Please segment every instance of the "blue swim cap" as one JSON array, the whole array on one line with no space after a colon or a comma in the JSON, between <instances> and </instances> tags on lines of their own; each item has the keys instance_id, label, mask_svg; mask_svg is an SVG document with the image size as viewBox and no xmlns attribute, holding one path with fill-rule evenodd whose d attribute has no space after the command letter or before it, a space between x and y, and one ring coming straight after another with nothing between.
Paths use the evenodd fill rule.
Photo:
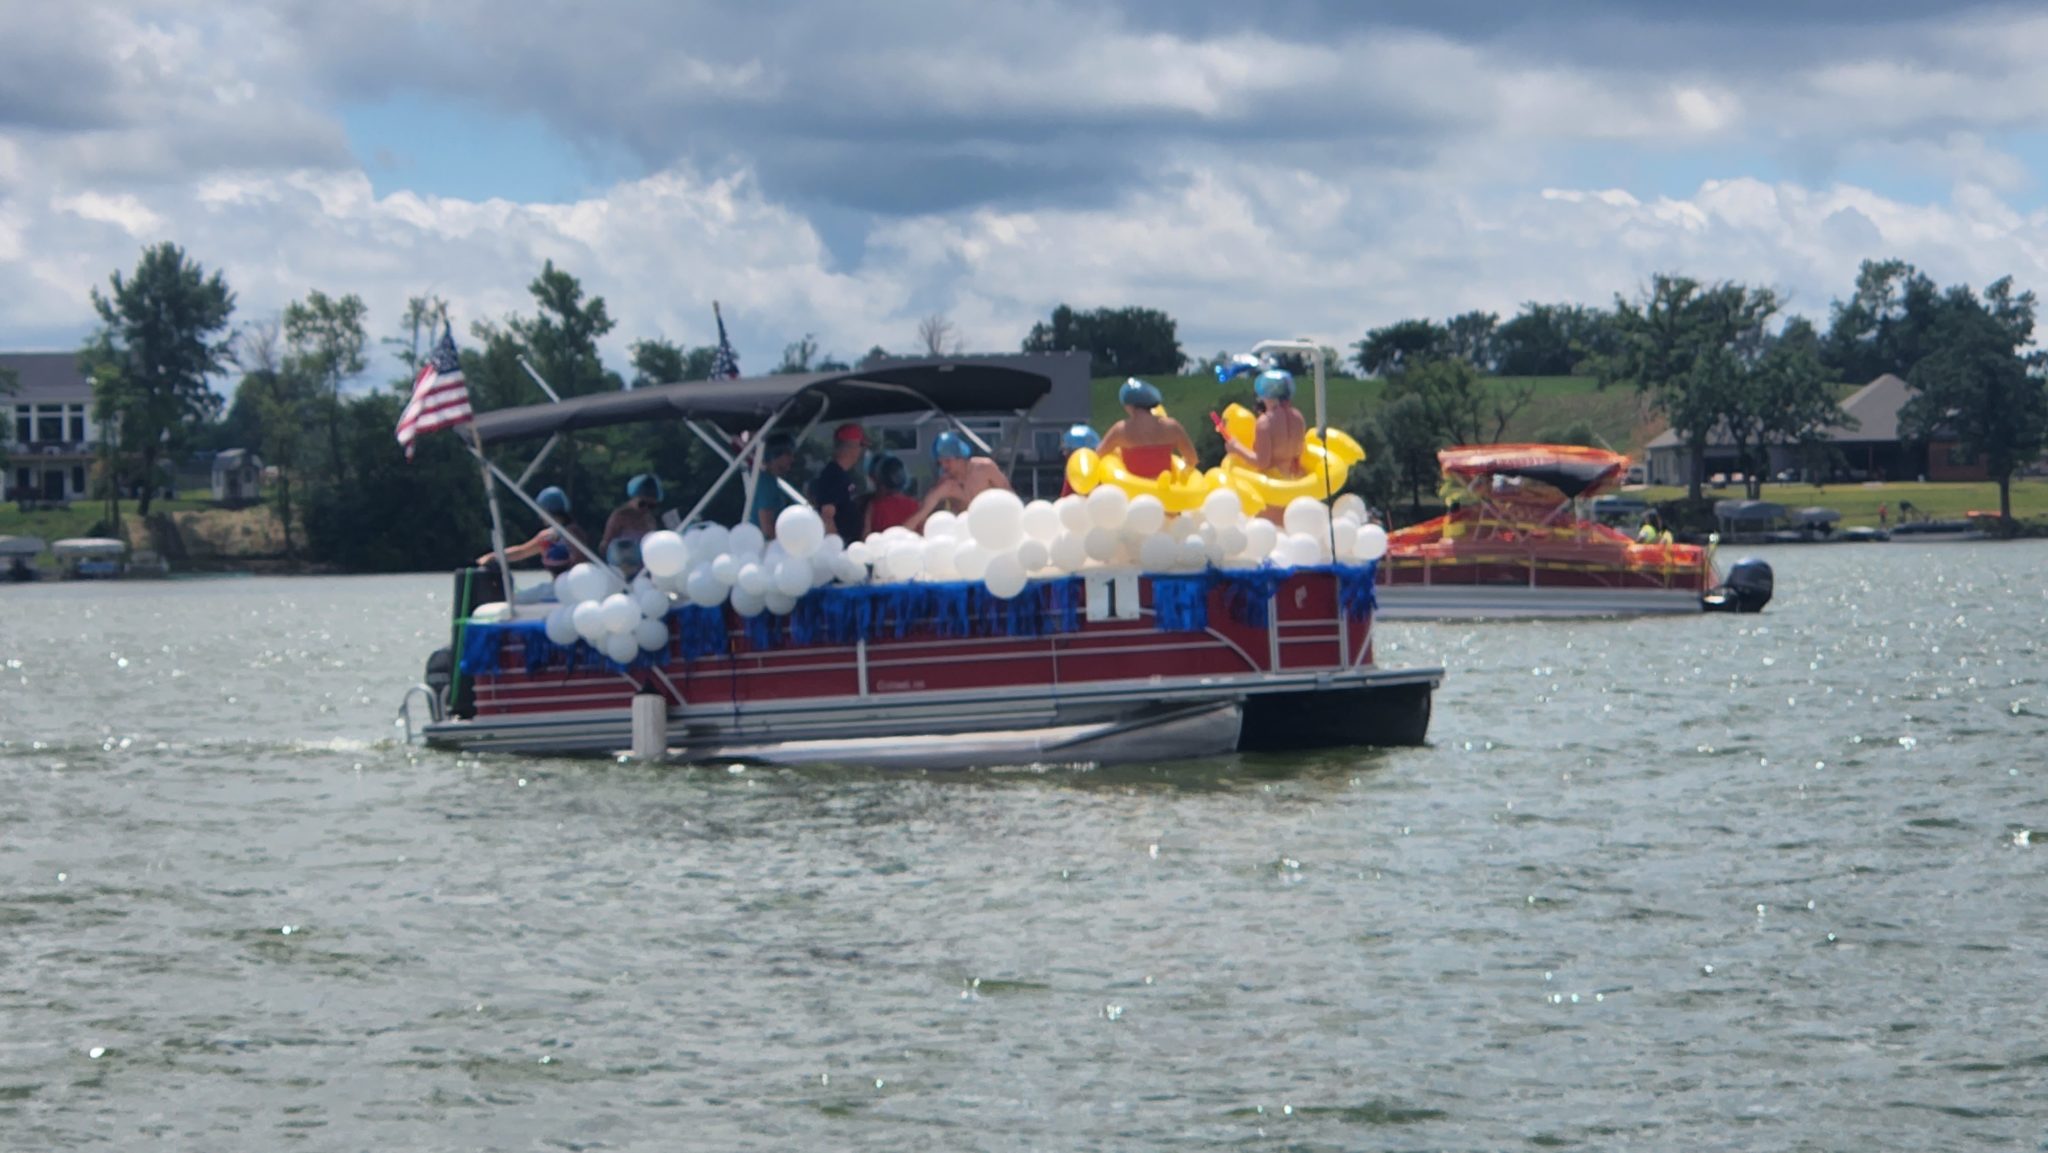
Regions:
<instances>
[{"instance_id":1,"label":"blue swim cap","mask_svg":"<svg viewBox=\"0 0 2048 1153\"><path fill-rule=\"evenodd\" d=\"M567 514L571 507L569 499L564 490L555 486L549 486L541 491L536 498L536 504L544 511L552 515L559 516Z\"/></svg>"},{"instance_id":2,"label":"blue swim cap","mask_svg":"<svg viewBox=\"0 0 2048 1153\"><path fill-rule=\"evenodd\" d=\"M1070 453L1082 448L1097 449L1100 444L1100 437L1088 424L1074 424L1062 434L1062 446L1064 451Z\"/></svg>"},{"instance_id":3,"label":"blue swim cap","mask_svg":"<svg viewBox=\"0 0 2048 1153\"><path fill-rule=\"evenodd\" d=\"M932 454L935 462L950 458L965 460L970 459L973 453L970 443L958 431L948 430L940 433L935 439L932 446Z\"/></svg>"},{"instance_id":4,"label":"blue swim cap","mask_svg":"<svg viewBox=\"0 0 2048 1153\"><path fill-rule=\"evenodd\" d=\"M638 474L631 479L626 488L626 493L629 499L647 498L658 502L662 500L664 495L661 485L657 478L650 474Z\"/></svg>"},{"instance_id":5,"label":"blue swim cap","mask_svg":"<svg viewBox=\"0 0 2048 1153\"><path fill-rule=\"evenodd\" d=\"M1121 387L1119 394L1119 403L1127 407L1150 409L1164 402L1158 389L1149 383L1133 377L1128 379Z\"/></svg>"},{"instance_id":6,"label":"blue swim cap","mask_svg":"<svg viewBox=\"0 0 2048 1153\"><path fill-rule=\"evenodd\" d=\"M1254 390L1257 396L1264 399L1277 400L1291 399L1294 393L1294 378L1289 372L1277 369L1270 369L1259 374L1255 381Z\"/></svg>"}]
</instances>

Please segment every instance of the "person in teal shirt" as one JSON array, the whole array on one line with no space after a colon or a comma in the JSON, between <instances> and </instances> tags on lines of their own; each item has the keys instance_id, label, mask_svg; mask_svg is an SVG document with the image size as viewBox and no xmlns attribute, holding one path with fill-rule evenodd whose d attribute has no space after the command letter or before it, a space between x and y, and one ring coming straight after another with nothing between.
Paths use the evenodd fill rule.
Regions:
<instances>
[{"instance_id":1,"label":"person in teal shirt","mask_svg":"<svg viewBox=\"0 0 2048 1153\"><path fill-rule=\"evenodd\" d=\"M767 437L762 449L763 455L761 473L756 489L750 517L768 540L774 539L776 518L781 511L797 502L776 481L787 478L794 461L794 441L786 433L774 433Z\"/></svg>"}]
</instances>

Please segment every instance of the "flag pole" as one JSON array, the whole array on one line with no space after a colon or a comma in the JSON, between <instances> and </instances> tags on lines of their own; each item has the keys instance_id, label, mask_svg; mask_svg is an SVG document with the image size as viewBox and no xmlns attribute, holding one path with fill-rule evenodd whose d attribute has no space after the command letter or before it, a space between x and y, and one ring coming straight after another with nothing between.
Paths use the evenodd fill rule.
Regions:
<instances>
[{"instance_id":1,"label":"flag pole","mask_svg":"<svg viewBox=\"0 0 2048 1153\"><path fill-rule=\"evenodd\" d=\"M473 419L465 423L469 434L470 448L479 465L490 515L493 553L500 571L505 603L512 603L516 590L505 552L506 548L499 503L497 497L494 477L484 454L480 437Z\"/></svg>"}]
</instances>

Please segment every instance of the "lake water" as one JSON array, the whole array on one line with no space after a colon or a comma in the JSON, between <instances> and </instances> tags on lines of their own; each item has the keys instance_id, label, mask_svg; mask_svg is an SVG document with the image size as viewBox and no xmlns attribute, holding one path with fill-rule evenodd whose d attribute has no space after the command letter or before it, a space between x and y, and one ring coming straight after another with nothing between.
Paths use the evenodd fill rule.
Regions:
<instances>
[{"instance_id":1,"label":"lake water","mask_svg":"<svg viewBox=\"0 0 2048 1153\"><path fill-rule=\"evenodd\" d=\"M1384 627L1381 661L1447 665L1429 747L1083 772L922 775L649 768L430 753L397 743L392 710L446 630L445 577L241 580L0 588L0 1149L1505 1149L2038 1149L2047 1130L2048 806L2048 544L1821 546L1771 551L1780 597L1761 617Z\"/></svg>"}]
</instances>

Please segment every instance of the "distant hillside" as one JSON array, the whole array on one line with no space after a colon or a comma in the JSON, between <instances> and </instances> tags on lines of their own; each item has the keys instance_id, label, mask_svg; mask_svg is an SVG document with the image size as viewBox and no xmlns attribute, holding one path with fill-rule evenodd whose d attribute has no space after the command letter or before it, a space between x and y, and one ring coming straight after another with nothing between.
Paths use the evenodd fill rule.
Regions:
<instances>
[{"instance_id":1,"label":"distant hillside","mask_svg":"<svg viewBox=\"0 0 2048 1153\"><path fill-rule=\"evenodd\" d=\"M1499 377L1487 379L1489 387L1503 392L1527 386L1534 389L1530 401L1510 421L1501 439L1511 441L1559 440L1572 428L1582 425L1593 433L1595 442L1641 459L1643 445L1665 427L1632 389L1599 389L1592 377ZM1168 411L1185 421L1206 419L1202 415L1220 407L1221 398L1249 396L1249 384L1241 379L1220 387L1211 376L1146 377L1160 388ZM1334 377L1327 382L1331 421L1345 426L1371 418L1384 399L1386 381ZM1094 381L1092 420L1098 431L1105 430L1122 414L1116 399L1122 378L1100 378ZM1312 415L1313 403L1309 382L1300 380L1299 404Z\"/></svg>"}]
</instances>

